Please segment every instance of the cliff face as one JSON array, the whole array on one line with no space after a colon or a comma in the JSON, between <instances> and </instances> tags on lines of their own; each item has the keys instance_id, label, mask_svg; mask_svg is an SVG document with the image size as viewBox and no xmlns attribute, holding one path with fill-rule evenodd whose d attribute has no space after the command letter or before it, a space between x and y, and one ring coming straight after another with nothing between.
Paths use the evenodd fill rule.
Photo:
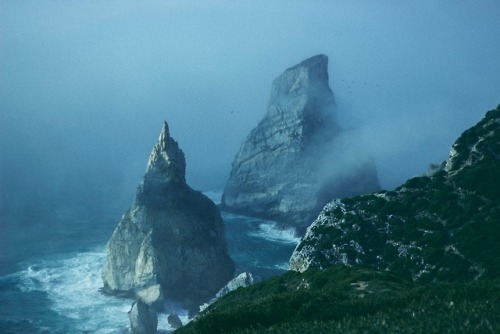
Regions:
<instances>
[{"instance_id":1,"label":"cliff face","mask_svg":"<svg viewBox=\"0 0 500 334\"><path fill-rule=\"evenodd\" d=\"M148 161L146 173L137 191L134 203L121 219L108 244L107 257L102 275L105 291L112 293L133 293L159 283L165 296L186 303L188 307L196 306L210 298L233 277L234 265L228 254L223 223L218 207L204 195L191 189L185 182L185 158L176 141L171 138L167 123L165 123L158 141L154 147Z\"/></svg>"},{"instance_id":2,"label":"cliff face","mask_svg":"<svg viewBox=\"0 0 500 334\"><path fill-rule=\"evenodd\" d=\"M305 228L332 197L344 197L379 190L379 184L374 163L366 156L360 156L356 163L345 168L329 164L328 159L339 157L347 153L340 150L338 145L335 151L332 144L340 138L344 132L335 122L335 99L328 83L328 58L324 55L318 55L288 69L273 82L270 98L266 114L257 127L253 129L241 147L234 160L231 173L224 190L222 201L222 206L225 210L277 220L281 225Z\"/></svg>"},{"instance_id":3,"label":"cliff face","mask_svg":"<svg viewBox=\"0 0 500 334\"><path fill-rule=\"evenodd\" d=\"M291 270L302 271L312 267L323 268L336 264L354 265L359 264L398 273L420 282L440 280L459 280L476 279L480 277L495 278L500 274L500 262L497 256L500 252L498 240L500 236L500 106L489 112L479 123L462 134L452 147L448 160L442 164L441 168L426 176L411 179L394 191L385 191L349 199L335 200L326 205L317 219L309 228L292 255L290 262Z\"/></svg>"}]
</instances>

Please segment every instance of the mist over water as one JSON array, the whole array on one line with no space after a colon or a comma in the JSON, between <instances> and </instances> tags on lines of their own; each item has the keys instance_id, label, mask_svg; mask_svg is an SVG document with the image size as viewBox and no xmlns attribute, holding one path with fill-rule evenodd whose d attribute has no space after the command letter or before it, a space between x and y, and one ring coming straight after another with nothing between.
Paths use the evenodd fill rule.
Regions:
<instances>
[{"instance_id":1,"label":"mist over water","mask_svg":"<svg viewBox=\"0 0 500 334\"><path fill-rule=\"evenodd\" d=\"M392 189L411 176L424 173L428 165L446 160L450 147L459 134L482 118L485 112L500 103L500 23L500 5L497 0L472 1L419 1L413 4L399 1L257 1L241 2L219 1L91 1L0 0L0 331L37 332L48 326L61 332L98 329L102 332L116 332L129 324L125 314L131 303L98 294L104 246L122 215L131 203L164 120L169 122L171 133L186 155L188 183L195 189L214 191L209 195L218 202L239 145L265 113L272 81L287 68L319 53L328 55L330 83L336 99L336 117L341 127L350 129L348 145L354 154L331 160L336 169L348 168L358 152L368 152L374 159L383 189ZM249 270L265 277L283 272L297 240L290 231L276 231L271 222L224 213L229 249L239 271ZM160 327L165 328L167 320L160 318Z\"/></svg>"},{"instance_id":2,"label":"mist over water","mask_svg":"<svg viewBox=\"0 0 500 334\"><path fill-rule=\"evenodd\" d=\"M148 156L159 134L164 120L169 122L171 133L187 156L187 182L195 189L221 191L227 179L232 161L242 141L265 113L272 81L287 68L321 52L329 56L330 85L336 98L336 116L341 126L356 134L350 142L350 147L370 154L375 161L382 187L390 190L414 175L424 173L430 163L438 163L445 159L454 140L500 102L500 38L500 4L496 1L421 1L409 3L394 0L380 1L258 1L240 2L218 1L90 1L0 0L0 276L26 270L25 263L71 252L85 253L105 244L123 213L131 204L135 190L145 170ZM286 267L286 257L294 243L262 243L270 238L293 239L290 234L276 235L271 223L247 220L233 226L233 238L241 237L237 228L247 229L244 240L233 239L233 254L238 254L238 244L256 249L253 262L242 265L240 269L262 267L262 260L271 253L277 256L270 268L264 266L262 275L272 274ZM38 290L23 296L25 304L33 298L48 299ZM351 156L346 156L344 163L349 167Z\"/></svg>"},{"instance_id":3,"label":"mist over water","mask_svg":"<svg viewBox=\"0 0 500 334\"><path fill-rule=\"evenodd\" d=\"M207 4L195 1L152 1L145 4L126 1L22 1L0 1L0 54L1 180L9 210L21 202L54 201L78 202L83 199L108 206L110 201L128 201L144 171L146 159L165 119L169 122L173 135L186 153L188 182L198 189L222 189L238 146L265 112L272 80L287 68L315 54L322 53L329 55L330 84L336 96L338 117L342 125L362 130L364 143L376 160L383 188L392 188L408 177L425 170L428 164L445 159L453 139L499 103L500 67L497 59L500 7L496 1L483 1L481 6L465 1L437 3L433 1L406 4L399 2L286 1L237 3L218 1Z\"/></svg>"}]
</instances>

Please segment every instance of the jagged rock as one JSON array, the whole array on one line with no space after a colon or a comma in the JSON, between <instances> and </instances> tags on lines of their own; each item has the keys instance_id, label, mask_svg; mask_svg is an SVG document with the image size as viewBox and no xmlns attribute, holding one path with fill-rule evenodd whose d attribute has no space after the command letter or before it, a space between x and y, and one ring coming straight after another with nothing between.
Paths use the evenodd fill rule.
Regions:
<instances>
[{"instance_id":1,"label":"jagged rock","mask_svg":"<svg viewBox=\"0 0 500 334\"><path fill-rule=\"evenodd\" d=\"M162 311L164 298L161 288L161 284L157 284L141 290L136 293L136 297L143 302L148 305L153 307L156 311Z\"/></svg>"},{"instance_id":2,"label":"jagged rock","mask_svg":"<svg viewBox=\"0 0 500 334\"><path fill-rule=\"evenodd\" d=\"M496 278L500 273L500 265L497 254L500 254L500 219L500 105L494 110L489 111L480 122L463 133L452 146L449 157L445 163L436 166L432 172L424 176L412 178L393 191L385 191L349 199L335 200L327 204L296 247L290 260L290 269L302 272L312 267L323 268L338 264L351 265L359 264L377 269L391 271L424 283L435 281L475 280L482 277Z\"/></svg>"},{"instance_id":3,"label":"jagged rock","mask_svg":"<svg viewBox=\"0 0 500 334\"><path fill-rule=\"evenodd\" d=\"M200 306L200 312L202 311L212 304L218 299L230 292L235 290L241 287L246 287L251 285L255 283L256 281L251 273L247 272L244 272L239 275L227 283L223 288L219 290L215 296L211 301Z\"/></svg>"},{"instance_id":4,"label":"jagged rock","mask_svg":"<svg viewBox=\"0 0 500 334\"><path fill-rule=\"evenodd\" d=\"M341 145L335 145L346 132L337 125L335 113L335 99L328 82L328 58L323 54L308 59L288 69L273 82L270 99L265 116L251 132L243 143L233 162L231 173L224 190L221 204L224 210L276 220L284 227L298 227L303 230L317 215L322 207L333 197L342 197L375 191L380 189L374 162L366 155L351 151L348 140L344 140ZM352 160L347 164L345 156Z\"/></svg>"},{"instance_id":5,"label":"jagged rock","mask_svg":"<svg viewBox=\"0 0 500 334\"><path fill-rule=\"evenodd\" d=\"M254 282L254 278L252 274L248 272L244 272L239 275L230 281L216 294L216 298L219 298L232 291L237 289L241 287L246 287L252 285Z\"/></svg>"},{"instance_id":6,"label":"jagged rock","mask_svg":"<svg viewBox=\"0 0 500 334\"><path fill-rule=\"evenodd\" d=\"M181 320L178 315L175 312L168 315L167 320L170 326L175 329L179 328L183 326L183 324Z\"/></svg>"},{"instance_id":7,"label":"jagged rock","mask_svg":"<svg viewBox=\"0 0 500 334\"><path fill-rule=\"evenodd\" d=\"M106 261L102 275L105 291L111 293L134 293L159 284L165 297L180 301L185 308L192 308L209 299L228 281L234 270L234 264L228 254L223 222L218 207L202 193L193 190L185 183L185 158L176 141L171 138L167 123L165 123L157 143L154 147L148 161L146 173L137 191L133 205L122 217L108 244Z\"/></svg>"},{"instance_id":8,"label":"jagged rock","mask_svg":"<svg viewBox=\"0 0 500 334\"><path fill-rule=\"evenodd\" d=\"M158 318L156 312L149 306L143 302L137 299L132 305L131 309L128 313L130 324L132 334L153 334L157 333Z\"/></svg>"}]
</instances>

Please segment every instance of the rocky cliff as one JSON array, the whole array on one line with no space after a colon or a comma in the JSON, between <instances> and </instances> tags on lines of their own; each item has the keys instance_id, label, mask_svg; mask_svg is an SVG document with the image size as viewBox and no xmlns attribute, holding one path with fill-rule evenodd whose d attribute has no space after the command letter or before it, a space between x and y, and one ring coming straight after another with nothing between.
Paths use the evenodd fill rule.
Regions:
<instances>
[{"instance_id":1,"label":"rocky cliff","mask_svg":"<svg viewBox=\"0 0 500 334\"><path fill-rule=\"evenodd\" d=\"M335 200L327 204L296 248L290 260L290 269L302 272L311 267L323 268L336 264L352 265L357 264L394 272L420 282L451 280L469 280L484 277L494 278L500 276L500 247L498 241L500 237L500 106L489 112L479 123L462 134L452 147L448 160L428 175L411 179L394 191L385 191L349 199Z\"/></svg>"},{"instance_id":2,"label":"rocky cliff","mask_svg":"<svg viewBox=\"0 0 500 334\"><path fill-rule=\"evenodd\" d=\"M349 150L348 140L341 145L333 145L340 142L344 132L337 124L335 118L335 99L328 82L328 58L323 54L308 59L288 69L273 82L266 114L257 126L251 132L243 143L233 162L231 172L222 197L222 207L228 211L267 218L276 220L284 226L293 226L303 230L316 217L320 210L331 198L350 196L380 190L375 165L367 155L352 156L356 154ZM344 164L338 163L345 155L349 155L355 163Z\"/></svg>"},{"instance_id":3,"label":"rocky cliff","mask_svg":"<svg viewBox=\"0 0 500 334\"><path fill-rule=\"evenodd\" d=\"M194 308L210 298L233 277L234 265L228 254L223 222L218 207L204 195L191 189L185 182L185 158L176 141L171 138L166 122L148 160L146 173L137 191L133 205L122 217L108 244L106 261L102 274L104 290L110 293L122 293L133 294L152 286L160 284L163 294L168 298L181 301L185 307Z\"/></svg>"}]
</instances>

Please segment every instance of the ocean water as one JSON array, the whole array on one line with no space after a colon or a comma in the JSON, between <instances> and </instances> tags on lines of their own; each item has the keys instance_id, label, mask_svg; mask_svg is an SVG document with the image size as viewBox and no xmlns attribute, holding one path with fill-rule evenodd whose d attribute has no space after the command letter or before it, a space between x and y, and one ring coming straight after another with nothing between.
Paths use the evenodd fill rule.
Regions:
<instances>
[{"instance_id":1,"label":"ocean water","mask_svg":"<svg viewBox=\"0 0 500 334\"><path fill-rule=\"evenodd\" d=\"M103 295L100 291L102 284L100 274L105 258L105 241L111 234L102 236L102 242L96 242L95 232L87 241L83 238L75 239L71 242L54 240L50 240L52 252L30 257L16 263L16 269L6 275L0 277L0 333L128 333L129 323L127 313L133 300ZM236 274L246 271L263 278L281 274L288 268L288 260L298 240L294 235L293 230L277 230L274 222L222 212L230 254L236 264ZM174 303L168 303L166 307L168 312L175 311L185 323L188 319L187 313ZM167 320L167 313L159 316L159 329L165 331L171 330ZM220 193L206 193L216 201L220 198Z\"/></svg>"}]
</instances>

